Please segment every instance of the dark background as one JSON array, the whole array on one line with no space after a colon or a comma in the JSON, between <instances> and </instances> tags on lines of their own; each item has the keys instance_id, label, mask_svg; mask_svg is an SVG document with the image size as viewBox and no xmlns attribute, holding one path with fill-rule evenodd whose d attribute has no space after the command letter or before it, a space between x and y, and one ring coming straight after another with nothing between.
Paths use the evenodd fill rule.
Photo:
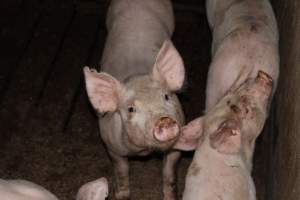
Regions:
<instances>
[{"instance_id":1,"label":"dark background","mask_svg":"<svg viewBox=\"0 0 300 200\"><path fill-rule=\"evenodd\" d=\"M0 177L6 179L26 179L42 185L57 195L60 200L73 200L78 189L82 184L103 176L108 177L111 182L112 167L99 136L96 117L93 113L84 88L82 72L82 66L87 65L101 69L98 65L105 40L106 33L105 26L105 16L109 1L103 0L1 0L0 7ZM187 72L186 88L179 95L188 121L201 115L203 110L207 69L210 61L210 54L211 34L206 19L203 0L173 0L176 20L176 28L173 38L174 43L184 60ZM289 148L283 156L272 159L274 154L280 155L280 147L276 154L275 147L281 120L277 117L277 99L279 99L276 94L269 120L266 133L262 134L258 140L255 155L253 172L259 199L278 199L270 196L274 188L278 188L286 182L290 184L286 191L287 196L281 195L282 199L296 200L298 192L289 197L291 191L297 187L291 179L286 179L284 174L273 179L275 173L283 171L282 166L274 167L278 160L293 157L292 152ZM157 154L148 158L131 160L131 185L132 199L153 200L162 199L161 172L161 158ZM181 197L185 174L192 157L192 153L185 153L179 164L178 177L179 193ZM292 1L283 1L275 1L276 9L281 17L280 23L284 24L284 19L292 18L289 9L295 12ZM294 168L290 168L295 181L299 177L298 170L300 158L296 158L297 163ZM291 34L291 44L297 35L283 30L283 35ZM293 108L281 108L287 117ZM295 89L291 98L294 103L294 97L298 94ZM299 25L292 33L299 31ZM284 181L277 184L282 176Z\"/></svg>"}]
</instances>

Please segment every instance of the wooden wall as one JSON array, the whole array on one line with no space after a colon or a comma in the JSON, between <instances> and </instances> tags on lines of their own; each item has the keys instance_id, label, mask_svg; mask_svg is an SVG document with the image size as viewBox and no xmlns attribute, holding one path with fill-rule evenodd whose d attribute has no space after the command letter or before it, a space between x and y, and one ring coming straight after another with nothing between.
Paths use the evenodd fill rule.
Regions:
<instances>
[{"instance_id":1,"label":"wooden wall","mask_svg":"<svg viewBox=\"0 0 300 200\"><path fill-rule=\"evenodd\" d=\"M268 188L266 200L300 200L300 0L274 0L273 3L280 31L281 72L277 92L274 103L276 112L275 119L275 128L278 130L274 132L273 139L273 145L269 154L271 161L268 179Z\"/></svg>"}]
</instances>

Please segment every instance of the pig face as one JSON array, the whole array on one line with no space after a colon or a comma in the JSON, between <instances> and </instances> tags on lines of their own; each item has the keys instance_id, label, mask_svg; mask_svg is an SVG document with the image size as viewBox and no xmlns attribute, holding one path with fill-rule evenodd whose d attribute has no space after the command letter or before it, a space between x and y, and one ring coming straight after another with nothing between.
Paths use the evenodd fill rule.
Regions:
<instances>
[{"instance_id":1,"label":"pig face","mask_svg":"<svg viewBox=\"0 0 300 200\"><path fill-rule=\"evenodd\" d=\"M184 80L184 68L182 60L178 53L170 41L165 41L158 54L151 73L142 75L134 75L130 77L122 83L105 72L99 73L92 69L84 68L84 72L86 80L86 85L89 98L93 106L97 112L102 114L107 113L119 113L122 121L123 131L127 133L129 142L142 149L162 150L167 149L175 142L179 135L180 127L184 122L181 106L174 92L181 88Z\"/></svg>"},{"instance_id":2,"label":"pig face","mask_svg":"<svg viewBox=\"0 0 300 200\"><path fill-rule=\"evenodd\" d=\"M255 140L261 131L263 127L266 117L268 102L272 89L272 79L266 73L259 71L256 78L249 79L238 88L231 91L220 100L216 106L207 112L204 116L193 121L183 128L181 137L175 146L175 148L183 150L191 150L196 149L197 145L201 145L203 140L209 140L210 147L223 154L234 154L242 152L246 157L247 161L250 161L252 156Z\"/></svg>"}]
</instances>

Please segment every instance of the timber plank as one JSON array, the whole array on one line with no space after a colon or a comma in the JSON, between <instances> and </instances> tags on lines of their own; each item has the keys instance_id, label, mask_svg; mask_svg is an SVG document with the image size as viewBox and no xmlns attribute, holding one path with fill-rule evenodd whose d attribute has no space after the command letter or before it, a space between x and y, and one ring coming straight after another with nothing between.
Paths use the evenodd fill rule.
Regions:
<instances>
[{"instance_id":1,"label":"timber plank","mask_svg":"<svg viewBox=\"0 0 300 200\"><path fill-rule=\"evenodd\" d=\"M70 7L56 7L55 12L52 10L44 11L43 16L35 30L29 46L19 62L18 67L15 69L14 74L10 81L9 89L3 98L2 105L0 109L0 121L1 119L0 132L11 135L11 132L15 132L18 127L22 129L24 124L21 122L29 116L35 101L42 86L43 80L49 68L52 68L51 64L55 59L60 46L63 41L64 32L68 29L68 25L72 19L72 14L74 10Z\"/></svg>"},{"instance_id":2,"label":"timber plank","mask_svg":"<svg viewBox=\"0 0 300 200\"><path fill-rule=\"evenodd\" d=\"M17 7L21 11L16 10L12 11L7 11L1 14L1 21L0 54L0 64L1 68L0 73L0 105L7 90L8 90L10 82L14 72L27 49L30 43L33 36L34 31L38 24L41 16L41 12L40 5L38 0L28 0Z\"/></svg>"},{"instance_id":3,"label":"timber plank","mask_svg":"<svg viewBox=\"0 0 300 200\"><path fill-rule=\"evenodd\" d=\"M44 88L41 88L42 93L37 101L37 107L33 110L33 114L29 117L34 127L34 124L38 123L43 126L48 130L54 130L59 131L63 126L65 116L71 103L77 87L81 79L82 69L88 55L95 39L95 35L97 28L98 15L86 15L77 12L69 31L66 36L61 52L53 66L45 82Z\"/></svg>"}]
</instances>

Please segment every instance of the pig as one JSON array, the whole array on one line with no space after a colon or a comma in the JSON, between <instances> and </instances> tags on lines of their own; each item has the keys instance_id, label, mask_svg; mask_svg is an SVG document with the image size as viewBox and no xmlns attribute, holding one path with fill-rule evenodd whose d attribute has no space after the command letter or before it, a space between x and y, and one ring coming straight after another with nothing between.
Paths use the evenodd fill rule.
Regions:
<instances>
[{"instance_id":1,"label":"pig","mask_svg":"<svg viewBox=\"0 0 300 200\"><path fill-rule=\"evenodd\" d=\"M182 150L192 150L196 149L192 162L188 169L183 196L183 200L256 200L255 187L251 176L252 162L252 157L256 139L263 127L267 114L267 109L272 92L273 82L271 77L264 72L259 71L256 78L249 78L241 85L235 89L231 89L218 103L203 116L194 120L182 128L182 133L174 148Z\"/></svg>"},{"instance_id":2,"label":"pig","mask_svg":"<svg viewBox=\"0 0 300 200\"><path fill-rule=\"evenodd\" d=\"M170 39L174 29L174 19L172 5L169 0L112 0L107 15L107 25L108 33L101 61L101 72L85 67L84 72L86 88L89 99L98 116L101 137L113 162L115 177L115 199L126 199L130 198L129 179L129 168L128 157L133 156L145 156L155 151L164 152L163 167L163 188L164 200L172 200L176 199L175 166L180 156L180 152L171 150L180 133L180 128L184 123L183 111L175 93L182 88L185 76L185 71L182 59Z\"/></svg>"},{"instance_id":3,"label":"pig","mask_svg":"<svg viewBox=\"0 0 300 200\"><path fill-rule=\"evenodd\" d=\"M34 183L30 182L26 180L8 180L0 179L0 194L1 200L59 200L56 196L44 188ZM106 178L102 177L102 178L89 182L83 185L79 190L77 194L76 200L105 200L108 195L108 186Z\"/></svg>"},{"instance_id":4,"label":"pig","mask_svg":"<svg viewBox=\"0 0 300 200\"><path fill-rule=\"evenodd\" d=\"M271 6L269 0L206 0L207 18L213 34L212 51L212 62L210 63L207 81L205 110L209 110L223 97L230 88L237 87L249 77L255 77L258 71L261 70L269 74L272 78L274 82L274 88L276 88L279 72L278 34L277 23Z\"/></svg>"}]
</instances>

